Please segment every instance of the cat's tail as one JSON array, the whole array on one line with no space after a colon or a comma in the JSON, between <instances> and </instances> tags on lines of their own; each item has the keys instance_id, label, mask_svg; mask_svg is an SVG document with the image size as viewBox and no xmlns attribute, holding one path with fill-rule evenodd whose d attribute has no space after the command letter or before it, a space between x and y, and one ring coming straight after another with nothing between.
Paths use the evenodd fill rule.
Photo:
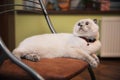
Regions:
<instances>
[{"instance_id":1,"label":"cat's tail","mask_svg":"<svg viewBox=\"0 0 120 80\"><path fill-rule=\"evenodd\" d=\"M14 49L12 53L13 53L14 56L20 60L21 60L22 52L23 54L22 50L21 50L17 48L15 49Z\"/></svg>"}]
</instances>

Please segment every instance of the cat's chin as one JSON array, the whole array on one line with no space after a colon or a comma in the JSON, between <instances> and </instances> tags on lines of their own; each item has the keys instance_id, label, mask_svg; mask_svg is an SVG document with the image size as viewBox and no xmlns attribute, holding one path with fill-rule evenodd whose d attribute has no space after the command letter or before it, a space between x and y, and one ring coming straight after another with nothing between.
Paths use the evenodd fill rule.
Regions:
<instances>
[{"instance_id":1,"label":"cat's chin","mask_svg":"<svg viewBox=\"0 0 120 80\"><path fill-rule=\"evenodd\" d=\"M85 34L79 34L75 32L73 32L73 35L79 37L81 36L86 37L96 37L97 34L93 35L89 34L91 33Z\"/></svg>"}]
</instances>

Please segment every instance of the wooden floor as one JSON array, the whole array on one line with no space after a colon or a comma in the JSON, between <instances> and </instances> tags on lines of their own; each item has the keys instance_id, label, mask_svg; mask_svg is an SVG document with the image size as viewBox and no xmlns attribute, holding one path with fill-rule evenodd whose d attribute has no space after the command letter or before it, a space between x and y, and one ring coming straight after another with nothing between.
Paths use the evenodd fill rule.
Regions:
<instances>
[{"instance_id":1,"label":"wooden floor","mask_svg":"<svg viewBox=\"0 0 120 80\"><path fill-rule=\"evenodd\" d=\"M100 65L95 69L93 69L96 77L96 80L120 80L120 59L102 59ZM91 80L87 71L88 70L85 71L81 74L72 79L73 80Z\"/></svg>"}]
</instances>

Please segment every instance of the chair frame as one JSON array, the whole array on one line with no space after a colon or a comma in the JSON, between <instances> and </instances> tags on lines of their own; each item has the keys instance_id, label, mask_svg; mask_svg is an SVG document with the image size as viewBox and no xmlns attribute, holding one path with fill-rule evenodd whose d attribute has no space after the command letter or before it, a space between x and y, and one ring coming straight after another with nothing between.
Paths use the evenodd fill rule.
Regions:
<instances>
[{"instance_id":1,"label":"chair frame","mask_svg":"<svg viewBox=\"0 0 120 80\"><path fill-rule=\"evenodd\" d=\"M0 35L0 49L2 52L2 54L0 56L0 65L2 65L2 64L6 58L6 57L10 59L13 63L17 65L24 70L30 75L31 75L34 80L45 80L43 77L34 70L24 63L16 58L12 53L6 46L1 37ZM55 34L56 32L53 26L49 16L43 2L43 0L39 0L39 3L37 4L40 4L42 11L47 22L49 28L52 33ZM89 64L88 71L91 78L91 80L96 80L95 74L94 73L90 65ZM36 7L26 5L16 4L3 4L5 5L0 5L0 7L11 6L22 6L36 8ZM14 9L10 9L12 10L7 10L0 12L0 14L2 14L13 11L18 11ZM27 1L33 2L34 1L26 0Z\"/></svg>"}]
</instances>

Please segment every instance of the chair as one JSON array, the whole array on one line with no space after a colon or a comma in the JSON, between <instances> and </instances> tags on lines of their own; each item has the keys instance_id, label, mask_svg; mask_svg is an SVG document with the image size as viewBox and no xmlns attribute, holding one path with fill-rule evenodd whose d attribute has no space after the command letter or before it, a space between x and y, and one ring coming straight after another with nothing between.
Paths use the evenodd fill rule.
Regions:
<instances>
[{"instance_id":1,"label":"chair","mask_svg":"<svg viewBox=\"0 0 120 80\"><path fill-rule=\"evenodd\" d=\"M88 71L91 77L91 80L96 80L94 73L92 70L91 66L87 63L81 60L74 59L68 58L62 58L46 59L41 59L41 61L39 62L33 62L26 60L19 61L21 60L19 60L15 57L14 56L6 46L1 37L0 38L0 49L2 54L0 56L0 80L69 80L79 74L86 69L88 69ZM45 8L42 0L39 0L39 4L41 5L41 8L46 20L51 31L51 32L55 34L56 32L51 22L47 12ZM32 6L23 5L17 4L3 4L5 5L0 5L0 7L11 6L19 6L34 7ZM13 11L17 11L14 9L10 9L12 10L7 10L0 12L0 14L2 14ZM34 1L29 1L32 2ZM8 59L5 58L7 57ZM30 0L26 0L28 1Z\"/></svg>"}]
</instances>

